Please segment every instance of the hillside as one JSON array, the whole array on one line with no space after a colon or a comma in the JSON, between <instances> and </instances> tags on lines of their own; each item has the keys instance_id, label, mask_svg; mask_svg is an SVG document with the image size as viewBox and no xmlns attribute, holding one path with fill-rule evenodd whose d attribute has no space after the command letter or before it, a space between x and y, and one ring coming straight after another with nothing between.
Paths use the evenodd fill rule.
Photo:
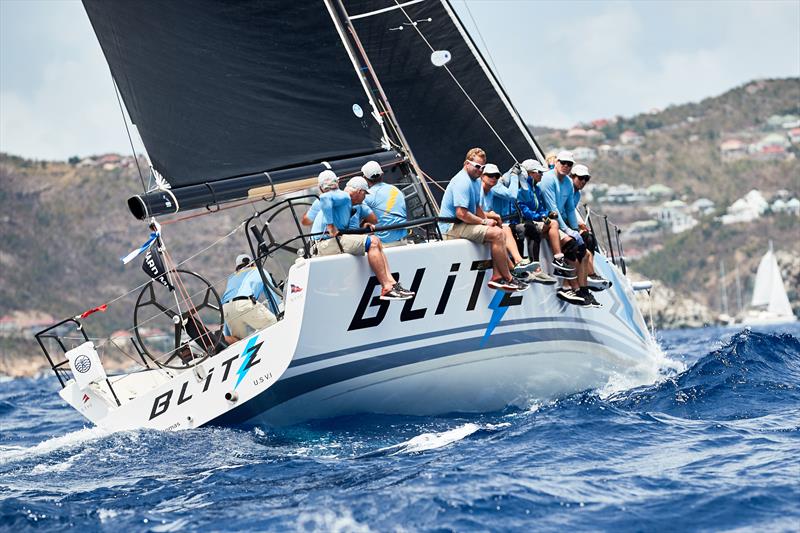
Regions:
<instances>
[{"instance_id":1,"label":"hillside","mask_svg":"<svg viewBox=\"0 0 800 533\"><path fill-rule=\"evenodd\" d=\"M622 227L625 247L635 271L661 282L672 298L690 297L719 312L719 261L726 263L729 301L735 302L733 275L737 266L746 300L757 263L772 238L787 276L800 272L795 263L800 254L800 218L768 209L748 223L721 225L718 218L734 200L757 188L769 199L778 194L797 197L800 192L800 162L797 143L791 143L779 154L751 151L732 156L721 151L721 144L733 138L758 148L761 137L787 130L773 117L800 116L800 79L755 81L714 98L627 118L601 119L567 130L538 130L538 140L549 151L562 148L583 149L593 176L586 198L594 211L600 211ZM31 161L0 153L0 345L0 374L9 355L30 356L43 363L30 332L47 323L106 303L147 280L138 260L124 267L118 259L145 241L150 233L146 225L130 217L123 201L141 190L135 166L118 164L118 155L65 162ZM179 261L213 244L252 212L252 207L241 207L163 227L164 235L173 256ZM241 230L186 265L222 287L236 255L247 248ZM649 223L658 217L664 201L691 203L702 196L715 205L701 214L691 213L697 226L675 234L660 221L657 228L640 234L632 230L636 223ZM91 326L107 332L130 328L136 293L111 304L106 312L91 316ZM608 186L624 184L634 188L663 184L672 190L665 196L649 198L639 203L610 203ZM800 310L799 279L787 280L795 311Z\"/></svg>"}]
</instances>

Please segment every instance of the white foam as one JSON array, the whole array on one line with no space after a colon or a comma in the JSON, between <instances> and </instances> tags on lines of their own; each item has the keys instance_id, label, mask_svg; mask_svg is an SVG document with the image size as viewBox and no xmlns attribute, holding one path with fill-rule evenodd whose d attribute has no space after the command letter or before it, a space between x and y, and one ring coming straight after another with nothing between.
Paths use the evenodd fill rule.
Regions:
<instances>
[{"instance_id":1,"label":"white foam","mask_svg":"<svg viewBox=\"0 0 800 533\"><path fill-rule=\"evenodd\" d=\"M344 509L339 513L327 509L314 512L302 512L298 517L296 531L323 531L331 533L369 533L371 530L368 525L358 522L353 516L350 510Z\"/></svg>"},{"instance_id":2,"label":"white foam","mask_svg":"<svg viewBox=\"0 0 800 533\"><path fill-rule=\"evenodd\" d=\"M390 455L395 455L403 453L417 453L428 450L438 449L460 440L461 440L482 428L475 423L468 423L453 429L438 433L425 433L421 434L401 443L377 450L377 453L387 453ZM502 425L500 424L486 429L493 429Z\"/></svg>"},{"instance_id":3,"label":"white foam","mask_svg":"<svg viewBox=\"0 0 800 533\"><path fill-rule=\"evenodd\" d=\"M97 427L91 427L71 432L64 435L46 440L32 447L5 447L0 455L0 465L6 464L32 458L50 453L56 450L71 448L87 442L108 436L109 433Z\"/></svg>"}]
</instances>

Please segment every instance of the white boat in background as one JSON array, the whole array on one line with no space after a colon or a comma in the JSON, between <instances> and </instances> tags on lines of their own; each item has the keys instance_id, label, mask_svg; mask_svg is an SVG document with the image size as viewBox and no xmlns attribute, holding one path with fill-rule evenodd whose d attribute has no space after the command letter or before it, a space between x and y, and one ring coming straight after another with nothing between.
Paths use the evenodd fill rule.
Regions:
<instances>
[{"instance_id":1,"label":"white boat in background","mask_svg":"<svg viewBox=\"0 0 800 533\"><path fill-rule=\"evenodd\" d=\"M114 376L105 373L99 353L113 345L87 333L91 311L65 320L36 335L62 387L61 397L93 423L110 430L145 428L175 430L214 424L283 424L366 412L417 415L494 411L622 382L632 387L656 380L662 359L633 296L635 288L627 278L618 234L599 218L596 233L605 247L595 255L595 269L614 284L596 296L603 308L582 308L557 300L553 286L534 285L518 295L488 289L489 248L462 240L443 242L436 223L438 192L430 185L447 181L462 163L467 149L480 145L504 169L531 156L543 161L544 155L447 1L431 0L398 3L370 0L299 2L283 0L226 3L213 0L175 0L160 4L83 0L131 119L137 126L152 163L152 187L127 201L130 211L154 230L144 269L153 279L138 292L130 342L142 366ZM329 167L342 178L355 175L367 160L377 160L385 170L385 179L405 193L412 244L385 250L392 270L417 296L402 303L377 299L379 288L365 258L346 255L313 258L300 220L314 195L299 196ZM220 339L224 318L215 285L172 260L155 218L202 208L211 217L225 203L251 201L256 212L241 225L264 283L282 296L278 323L228 346ZM169 335L148 336L155 326ZM223 253L242 249L239 241Z\"/></svg>"},{"instance_id":2,"label":"white boat in background","mask_svg":"<svg viewBox=\"0 0 800 533\"><path fill-rule=\"evenodd\" d=\"M792 310L777 261L774 253L772 241L770 241L767 253L762 257L757 270L751 303L748 309L744 310L737 319L737 323L744 325L765 325L787 323L796 321L797 319Z\"/></svg>"}]
</instances>

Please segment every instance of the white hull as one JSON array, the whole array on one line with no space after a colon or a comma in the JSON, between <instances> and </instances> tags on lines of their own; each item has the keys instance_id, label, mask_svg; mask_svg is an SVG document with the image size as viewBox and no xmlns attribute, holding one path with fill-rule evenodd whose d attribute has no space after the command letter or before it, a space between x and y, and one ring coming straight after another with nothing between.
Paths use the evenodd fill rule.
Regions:
<instances>
[{"instance_id":1,"label":"white hull","mask_svg":"<svg viewBox=\"0 0 800 533\"><path fill-rule=\"evenodd\" d=\"M609 290L594 294L605 307L597 309L569 306L556 298L554 286L535 285L515 298L485 287L490 275L477 267L489 256L487 248L462 240L408 246L386 250L393 270L398 273L405 286L417 291L416 299L406 302L380 302L365 257L337 256L298 261L291 270L285 285L285 315L283 321L223 351L201 365L212 377L200 381L191 369L118 406L88 414L80 400L83 394L72 382L61 395L98 425L112 429L143 427L181 429L206 424L290 424L305 420L368 412L418 415L495 411L510 405L522 406L583 390L601 388L611 380L623 379L632 386L656 380L659 362L658 351L636 306L628 280L598 254L595 267L615 284ZM236 391L237 401L224 400L225 392ZM248 352L255 362L247 368Z\"/></svg>"}]
</instances>

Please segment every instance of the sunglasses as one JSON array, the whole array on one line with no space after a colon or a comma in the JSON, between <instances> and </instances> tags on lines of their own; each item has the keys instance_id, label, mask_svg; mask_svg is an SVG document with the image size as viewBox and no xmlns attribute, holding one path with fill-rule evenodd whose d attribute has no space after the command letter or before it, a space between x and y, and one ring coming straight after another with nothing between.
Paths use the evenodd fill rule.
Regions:
<instances>
[{"instance_id":1,"label":"sunglasses","mask_svg":"<svg viewBox=\"0 0 800 533\"><path fill-rule=\"evenodd\" d=\"M478 170L482 171L484 169L485 165L476 163L470 160L468 160L466 161L472 165L472 166Z\"/></svg>"},{"instance_id":2,"label":"sunglasses","mask_svg":"<svg viewBox=\"0 0 800 533\"><path fill-rule=\"evenodd\" d=\"M571 167L575 163L568 161L563 161L559 160L558 163L562 165Z\"/></svg>"},{"instance_id":3,"label":"sunglasses","mask_svg":"<svg viewBox=\"0 0 800 533\"><path fill-rule=\"evenodd\" d=\"M590 176L578 176L578 179L584 182L585 183L589 181L590 180Z\"/></svg>"},{"instance_id":4,"label":"sunglasses","mask_svg":"<svg viewBox=\"0 0 800 533\"><path fill-rule=\"evenodd\" d=\"M491 179L499 179L500 175L496 174L483 174L486 176Z\"/></svg>"}]
</instances>

